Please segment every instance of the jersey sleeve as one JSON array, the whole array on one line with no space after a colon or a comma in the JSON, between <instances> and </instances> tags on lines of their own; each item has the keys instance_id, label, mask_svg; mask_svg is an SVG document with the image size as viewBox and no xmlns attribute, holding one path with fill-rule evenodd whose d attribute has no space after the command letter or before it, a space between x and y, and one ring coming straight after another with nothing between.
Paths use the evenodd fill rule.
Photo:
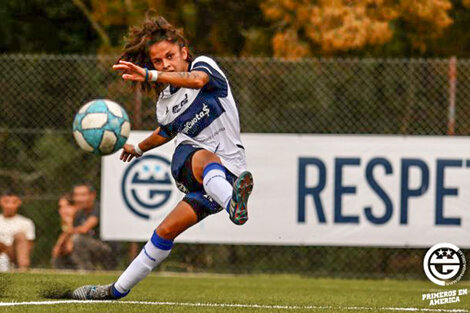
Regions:
<instances>
[{"instance_id":1,"label":"jersey sleeve","mask_svg":"<svg viewBox=\"0 0 470 313\"><path fill-rule=\"evenodd\" d=\"M226 97L227 93L228 85L227 80L214 60L205 56L201 56L194 59L191 71L200 71L204 72L209 75L210 81L203 87L206 91L213 92L217 92L218 97Z\"/></svg>"},{"instance_id":2,"label":"jersey sleeve","mask_svg":"<svg viewBox=\"0 0 470 313\"><path fill-rule=\"evenodd\" d=\"M170 139L174 138L177 134L177 132L169 128L168 125L159 125L160 129L158 135L168 139Z\"/></svg>"},{"instance_id":3,"label":"jersey sleeve","mask_svg":"<svg viewBox=\"0 0 470 313\"><path fill-rule=\"evenodd\" d=\"M29 241L35 240L36 236L35 235L35 226L32 220L28 219L25 224L25 230L24 228L25 235L27 240L31 240Z\"/></svg>"}]
</instances>

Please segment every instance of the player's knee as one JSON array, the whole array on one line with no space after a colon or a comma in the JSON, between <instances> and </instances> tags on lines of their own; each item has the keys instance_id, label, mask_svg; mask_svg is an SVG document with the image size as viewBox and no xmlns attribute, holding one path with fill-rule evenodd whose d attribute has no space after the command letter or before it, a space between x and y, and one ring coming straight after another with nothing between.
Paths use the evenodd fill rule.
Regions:
<instances>
[{"instance_id":1,"label":"player's knee","mask_svg":"<svg viewBox=\"0 0 470 313\"><path fill-rule=\"evenodd\" d=\"M195 153L197 153L196 158L197 156L197 160L201 166L202 169L204 169L204 167L211 163L221 163L221 161L219 157L214 153L206 150L200 150Z\"/></svg>"},{"instance_id":2,"label":"player's knee","mask_svg":"<svg viewBox=\"0 0 470 313\"><path fill-rule=\"evenodd\" d=\"M196 179L199 183L202 183L204 170L206 166L212 163L217 163L221 164L221 160L220 159L215 153L205 150L200 150L196 152L196 153L193 157L192 162L192 166L193 174Z\"/></svg>"}]
</instances>

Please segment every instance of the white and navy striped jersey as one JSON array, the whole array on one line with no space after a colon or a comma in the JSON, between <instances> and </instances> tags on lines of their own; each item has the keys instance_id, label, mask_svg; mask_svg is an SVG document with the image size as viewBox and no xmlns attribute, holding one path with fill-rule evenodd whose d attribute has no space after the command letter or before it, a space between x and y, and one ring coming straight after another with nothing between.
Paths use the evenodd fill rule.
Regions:
<instances>
[{"instance_id":1,"label":"white and navy striped jersey","mask_svg":"<svg viewBox=\"0 0 470 313\"><path fill-rule=\"evenodd\" d=\"M209 82L201 89L177 88L170 86L163 90L157 102L156 109L157 120L161 128L160 135L167 137L176 136L176 145L183 144L189 144L213 152L219 156L224 166L238 177L246 168L245 152L240 139L240 126L238 112L227 78L213 59L206 56L198 56L190 65L190 71L194 70L206 72L210 78Z\"/></svg>"}]
</instances>

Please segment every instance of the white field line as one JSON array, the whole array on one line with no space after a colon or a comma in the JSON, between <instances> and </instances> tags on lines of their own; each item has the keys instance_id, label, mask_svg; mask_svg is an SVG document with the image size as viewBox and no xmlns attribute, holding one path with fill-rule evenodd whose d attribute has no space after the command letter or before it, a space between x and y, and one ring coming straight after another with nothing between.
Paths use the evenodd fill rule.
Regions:
<instances>
[{"instance_id":1,"label":"white field line","mask_svg":"<svg viewBox=\"0 0 470 313\"><path fill-rule=\"evenodd\" d=\"M79 304L89 303L96 304L130 304L145 305L168 306L204 307L213 307L246 308L274 309L278 310L280 309L291 310L295 309L314 310L330 309L353 310L369 310L374 311L378 310L387 311L426 312L441 312L464 313L469 313L469 311L465 309L442 309L403 307L358 307L354 306L348 307L326 306L310 306L270 305L248 304L213 303L198 303L160 302L138 301L122 301L106 300L102 301L90 300L59 300L57 301L42 301L20 302L0 302L0 307L20 306L41 305Z\"/></svg>"}]
</instances>

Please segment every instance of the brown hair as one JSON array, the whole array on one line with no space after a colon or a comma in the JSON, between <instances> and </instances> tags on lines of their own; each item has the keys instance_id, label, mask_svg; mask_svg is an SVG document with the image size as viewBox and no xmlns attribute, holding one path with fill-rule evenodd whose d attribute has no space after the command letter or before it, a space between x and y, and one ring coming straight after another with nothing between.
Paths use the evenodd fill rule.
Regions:
<instances>
[{"instance_id":1,"label":"brown hair","mask_svg":"<svg viewBox=\"0 0 470 313\"><path fill-rule=\"evenodd\" d=\"M10 188L5 190L1 193L0 197L8 197L15 196L19 198L22 198L22 194L17 190L12 188Z\"/></svg>"},{"instance_id":2,"label":"brown hair","mask_svg":"<svg viewBox=\"0 0 470 313\"><path fill-rule=\"evenodd\" d=\"M74 205L74 203L73 196L71 192L67 192L63 194L62 194L59 199L65 199L69 204L70 205Z\"/></svg>"},{"instance_id":3,"label":"brown hair","mask_svg":"<svg viewBox=\"0 0 470 313\"><path fill-rule=\"evenodd\" d=\"M150 59L148 51L149 47L155 43L163 41L169 41L177 44L181 47L188 47L188 41L184 38L182 29L177 29L161 16L151 17L151 13L157 14L155 10L147 11L145 20L141 26L136 26L130 27L128 34L124 39L125 41L124 51L118 60L123 60L131 62L145 68L154 69L153 65ZM157 99L164 86L162 83L152 83L145 82L141 84L142 90L149 92L154 89ZM192 55L188 51L188 56L187 60L189 63L192 59Z\"/></svg>"}]
</instances>

